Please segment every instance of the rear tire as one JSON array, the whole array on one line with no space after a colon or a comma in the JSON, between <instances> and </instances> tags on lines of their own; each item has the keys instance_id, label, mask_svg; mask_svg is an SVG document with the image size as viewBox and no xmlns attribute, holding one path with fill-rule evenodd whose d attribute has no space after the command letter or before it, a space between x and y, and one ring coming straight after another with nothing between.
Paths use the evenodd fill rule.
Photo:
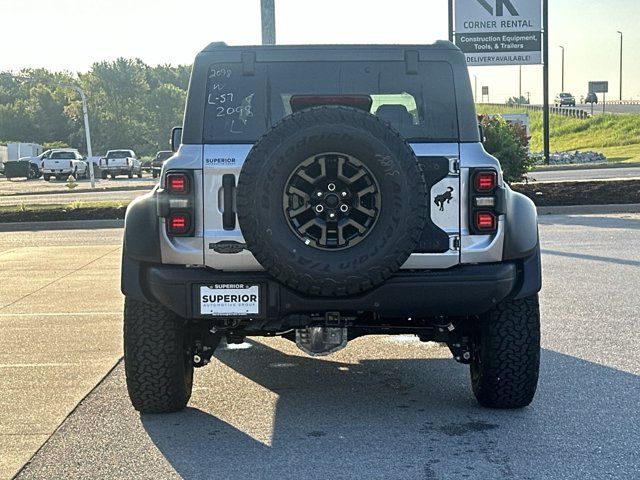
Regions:
<instances>
[{"instance_id":1,"label":"rear tire","mask_svg":"<svg viewBox=\"0 0 640 480\"><path fill-rule=\"evenodd\" d=\"M101 172L101 178L102 180L106 180L108 176L107 172Z\"/></svg>"},{"instance_id":2,"label":"rear tire","mask_svg":"<svg viewBox=\"0 0 640 480\"><path fill-rule=\"evenodd\" d=\"M166 413L179 411L185 408L191 396L193 379L193 365L187 351L184 323L183 319L159 304L153 304L125 297L124 322L124 358L127 387L131 402L135 409L143 413Z\"/></svg>"},{"instance_id":3,"label":"rear tire","mask_svg":"<svg viewBox=\"0 0 640 480\"><path fill-rule=\"evenodd\" d=\"M479 330L474 343L474 353L470 367L472 387L475 396L479 403L485 407L504 409L523 408L531 403L536 391L539 373L540 353L540 316L538 298L538 294L522 299L505 301L481 317Z\"/></svg>"},{"instance_id":4,"label":"rear tire","mask_svg":"<svg viewBox=\"0 0 640 480\"><path fill-rule=\"evenodd\" d=\"M49 181L50 181L51 176L48 174L44 174L43 179L44 177L44 180L48 182Z\"/></svg>"},{"instance_id":5,"label":"rear tire","mask_svg":"<svg viewBox=\"0 0 640 480\"><path fill-rule=\"evenodd\" d=\"M133 171L129 171L127 175L129 179L132 179L133 177Z\"/></svg>"}]
</instances>

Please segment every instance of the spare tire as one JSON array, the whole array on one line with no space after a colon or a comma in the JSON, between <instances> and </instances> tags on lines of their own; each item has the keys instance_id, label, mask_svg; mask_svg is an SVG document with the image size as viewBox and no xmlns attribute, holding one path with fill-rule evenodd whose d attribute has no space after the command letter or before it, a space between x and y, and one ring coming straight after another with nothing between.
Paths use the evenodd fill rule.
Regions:
<instances>
[{"instance_id":1,"label":"spare tire","mask_svg":"<svg viewBox=\"0 0 640 480\"><path fill-rule=\"evenodd\" d=\"M399 269L416 247L428 212L425 184L413 151L393 128L369 113L342 106L324 106L304 110L287 117L267 131L249 153L238 180L237 193L238 220L248 248L263 267L276 279L299 292L319 296L342 296L360 293L377 286Z\"/></svg>"}]
</instances>

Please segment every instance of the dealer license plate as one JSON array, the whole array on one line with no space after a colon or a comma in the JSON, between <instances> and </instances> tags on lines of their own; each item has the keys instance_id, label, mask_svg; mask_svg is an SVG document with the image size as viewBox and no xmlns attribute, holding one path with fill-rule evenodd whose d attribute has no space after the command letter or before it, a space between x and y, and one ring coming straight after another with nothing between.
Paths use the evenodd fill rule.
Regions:
<instances>
[{"instance_id":1,"label":"dealer license plate","mask_svg":"<svg viewBox=\"0 0 640 480\"><path fill-rule=\"evenodd\" d=\"M259 285L235 284L216 284L207 286L200 286L200 312L204 315L227 316L241 315L244 316L255 314L259 314L260 290Z\"/></svg>"}]
</instances>

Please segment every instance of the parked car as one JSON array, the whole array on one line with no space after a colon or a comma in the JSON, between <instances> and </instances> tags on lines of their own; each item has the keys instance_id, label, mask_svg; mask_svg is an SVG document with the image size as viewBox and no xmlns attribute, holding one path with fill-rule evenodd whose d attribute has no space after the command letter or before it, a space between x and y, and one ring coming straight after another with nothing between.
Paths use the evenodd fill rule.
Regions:
<instances>
[{"instance_id":1,"label":"parked car","mask_svg":"<svg viewBox=\"0 0 640 480\"><path fill-rule=\"evenodd\" d=\"M41 160L49 151L42 153L42 146L37 144L14 142L6 145L0 145L0 173L5 172L5 167L4 163L21 162L22 166L18 167L14 165L8 169L14 174L19 173L18 177L25 177L31 179L39 178L42 176L41 167ZM29 163L28 168L25 167L25 162Z\"/></svg>"},{"instance_id":2,"label":"parked car","mask_svg":"<svg viewBox=\"0 0 640 480\"><path fill-rule=\"evenodd\" d=\"M136 175L140 178L142 178L142 163L137 157L133 150L123 149L116 150L109 150L104 158L100 158L101 178L106 179L109 175L112 179L119 175L127 175L129 179Z\"/></svg>"},{"instance_id":3,"label":"parked car","mask_svg":"<svg viewBox=\"0 0 640 480\"><path fill-rule=\"evenodd\" d=\"M585 103L598 104L598 98L596 94L597 93L588 93L585 99Z\"/></svg>"},{"instance_id":4,"label":"parked car","mask_svg":"<svg viewBox=\"0 0 640 480\"><path fill-rule=\"evenodd\" d=\"M64 179L70 175L77 179L88 178L89 174L89 168L88 164L78 150L74 149L52 149L42 154L41 167L43 176L45 181L49 181L53 175L58 180Z\"/></svg>"},{"instance_id":5,"label":"parked car","mask_svg":"<svg viewBox=\"0 0 640 480\"><path fill-rule=\"evenodd\" d=\"M415 334L421 341L446 343L456 361L469 366L472 389L479 403L492 408L519 408L530 404L537 389L540 354L540 316L538 296L542 280L536 207L529 198L511 190L503 178L500 162L483 149L464 53L447 41L430 45L230 46L215 42L198 54L193 65L183 126L172 131L172 150L178 152L163 165L160 186L129 203L125 220L121 286L124 296L124 367L129 396L135 409L149 413L183 410L191 396L195 368L207 366L219 343L242 343L246 336L281 336L312 356L327 355L346 347L347 342L364 335Z\"/></svg>"},{"instance_id":6,"label":"parked car","mask_svg":"<svg viewBox=\"0 0 640 480\"><path fill-rule=\"evenodd\" d=\"M153 178L158 178L161 172L162 166L167 159L173 156L174 152L170 151L158 151L152 162L152 172Z\"/></svg>"},{"instance_id":7,"label":"parked car","mask_svg":"<svg viewBox=\"0 0 640 480\"><path fill-rule=\"evenodd\" d=\"M563 92L558 94L554 99L554 103L556 107L569 106L576 107L576 102L575 97L570 93Z\"/></svg>"}]
</instances>

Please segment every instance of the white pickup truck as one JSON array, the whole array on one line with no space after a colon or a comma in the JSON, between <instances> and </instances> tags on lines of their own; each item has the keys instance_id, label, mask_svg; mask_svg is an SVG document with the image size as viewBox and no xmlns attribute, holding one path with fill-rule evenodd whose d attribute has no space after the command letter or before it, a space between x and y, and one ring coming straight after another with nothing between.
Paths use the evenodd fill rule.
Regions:
<instances>
[{"instance_id":1,"label":"white pickup truck","mask_svg":"<svg viewBox=\"0 0 640 480\"><path fill-rule=\"evenodd\" d=\"M131 179L135 173L140 178L142 178L142 162L137 158L135 153L131 150L109 150L106 155L106 156L100 159L101 178L106 179L108 175L113 179L118 175L126 175Z\"/></svg>"},{"instance_id":2,"label":"white pickup truck","mask_svg":"<svg viewBox=\"0 0 640 480\"><path fill-rule=\"evenodd\" d=\"M41 169L45 181L49 181L52 176L59 180L66 179L69 175L73 175L75 179L88 178L89 174L89 168L82 155L75 149L53 149L48 154L43 156L42 160Z\"/></svg>"}]
</instances>

